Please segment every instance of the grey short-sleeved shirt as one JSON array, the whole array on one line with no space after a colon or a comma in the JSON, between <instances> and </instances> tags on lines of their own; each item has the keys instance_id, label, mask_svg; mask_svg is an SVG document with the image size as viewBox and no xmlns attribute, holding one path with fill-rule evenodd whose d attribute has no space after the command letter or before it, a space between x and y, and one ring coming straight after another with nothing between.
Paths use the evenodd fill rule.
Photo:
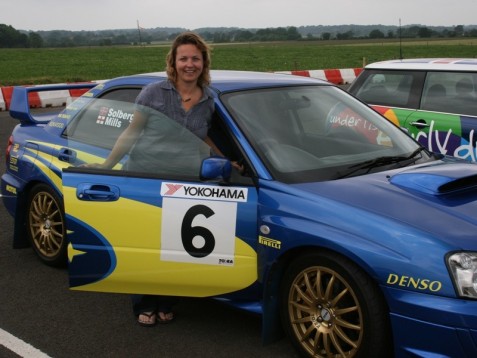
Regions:
<instances>
[{"instance_id":1,"label":"grey short-sleeved shirt","mask_svg":"<svg viewBox=\"0 0 477 358\"><path fill-rule=\"evenodd\" d=\"M127 170L179 174L197 174L201 159L204 155L205 149L203 141L207 136L214 108L214 103L210 91L207 87L203 88L203 95L199 102L186 112L182 106L182 98L169 80L148 84L140 93L136 100L136 110L144 113L148 118L142 134L131 151L127 166Z\"/></svg>"}]
</instances>

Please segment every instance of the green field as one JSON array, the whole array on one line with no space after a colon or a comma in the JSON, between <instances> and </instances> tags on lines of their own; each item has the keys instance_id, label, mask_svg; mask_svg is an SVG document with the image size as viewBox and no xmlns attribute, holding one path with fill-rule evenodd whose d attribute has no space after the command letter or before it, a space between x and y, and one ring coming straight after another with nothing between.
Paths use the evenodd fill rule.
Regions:
<instances>
[{"instance_id":1,"label":"green field","mask_svg":"<svg viewBox=\"0 0 477 358\"><path fill-rule=\"evenodd\" d=\"M212 45L212 68L219 69L269 71L312 70L319 69L352 68L362 67L364 62L368 63L381 60L399 58L401 49L404 58L423 57L461 57L472 58L477 57L477 39L463 39L408 41L403 41L401 47L399 40L387 41L354 40L350 41L309 41L270 43L216 44ZM0 85L38 84L95 80L106 79L130 74L161 71L165 68L164 60L169 44L148 46L71 48L57 49L0 49Z\"/></svg>"}]
</instances>

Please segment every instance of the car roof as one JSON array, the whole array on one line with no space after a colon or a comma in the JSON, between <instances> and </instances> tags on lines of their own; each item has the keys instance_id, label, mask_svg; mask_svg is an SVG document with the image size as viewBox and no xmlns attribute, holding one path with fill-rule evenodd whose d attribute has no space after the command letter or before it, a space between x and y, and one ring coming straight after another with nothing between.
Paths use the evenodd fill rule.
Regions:
<instances>
[{"instance_id":1,"label":"car roof","mask_svg":"<svg viewBox=\"0 0 477 358\"><path fill-rule=\"evenodd\" d=\"M392 60L372 63L366 66L365 69L379 69L402 70L426 70L449 71L464 71L477 72L477 59L469 58L418 58L414 59Z\"/></svg>"},{"instance_id":2,"label":"car roof","mask_svg":"<svg viewBox=\"0 0 477 358\"><path fill-rule=\"evenodd\" d=\"M263 72L243 71L217 70L210 71L211 77L211 88L219 92L241 90L265 87L273 87L287 85L305 85L314 84L333 85L326 81L307 77L288 74L280 74ZM167 78L166 72L154 72L122 77L108 81L110 85L117 85L135 82L139 82L143 84Z\"/></svg>"}]
</instances>

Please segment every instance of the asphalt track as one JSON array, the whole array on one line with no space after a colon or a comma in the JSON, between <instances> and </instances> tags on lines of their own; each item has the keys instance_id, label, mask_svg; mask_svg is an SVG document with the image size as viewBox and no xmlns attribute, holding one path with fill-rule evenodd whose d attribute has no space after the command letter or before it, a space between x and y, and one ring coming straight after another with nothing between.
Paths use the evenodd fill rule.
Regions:
<instances>
[{"instance_id":1,"label":"asphalt track","mask_svg":"<svg viewBox=\"0 0 477 358\"><path fill-rule=\"evenodd\" d=\"M0 203L0 358L27 357L51 357L59 358L94 357L229 357L275 357L297 357L287 338L263 347L261 340L261 317L239 311L212 300L185 298L176 306L177 319L173 323L152 328L145 328L138 326L132 313L129 295L93 293L70 291L68 285L67 271L44 266L36 257L31 249L13 250L11 244L13 221ZM8 112L0 111L0 174L5 171L5 148L12 129L18 122L8 117ZM12 341L7 337L16 337Z\"/></svg>"}]
</instances>

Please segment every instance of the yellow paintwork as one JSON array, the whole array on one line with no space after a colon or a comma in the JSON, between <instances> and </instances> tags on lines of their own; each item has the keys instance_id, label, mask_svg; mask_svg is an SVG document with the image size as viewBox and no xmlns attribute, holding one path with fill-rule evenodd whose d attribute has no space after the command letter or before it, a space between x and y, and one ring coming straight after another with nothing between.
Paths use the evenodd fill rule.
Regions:
<instances>
[{"instance_id":1,"label":"yellow paintwork","mask_svg":"<svg viewBox=\"0 0 477 358\"><path fill-rule=\"evenodd\" d=\"M160 261L160 242L162 208L132 200L122 198L114 202L97 202L81 201L76 198L75 188L64 187L65 202L70 205L66 208L67 213L97 230L102 236L108 239L116 257L116 266L111 274L101 281L72 289L93 291L127 293L143 293L200 297L211 296L233 292L249 286L257 280L257 254L248 244L236 237L235 242L235 257L233 266L224 266ZM75 259L75 248L71 248L69 252L71 261Z\"/></svg>"},{"instance_id":2,"label":"yellow paintwork","mask_svg":"<svg viewBox=\"0 0 477 358\"><path fill-rule=\"evenodd\" d=\"M25 154L22 158L28 160L44 173L44 175L50 179L59 192L61 191L62 183L61 177L56 174L46 163L51 163L52 167L56 167L60 170L73 166L71 164L60 160L56 157L41 151L36 151L34 157L29 154ZM103 157L93 155L89 153L75 150L77 154L77 158L87 163L100 163L104 161ZM63 146L55 145L50 143L38 141L30 141L32 143L51 148L56 151L66 147ZM118 164L112 169L121 169L122 164ZM42 158L44 162L36 159L38 158Z\"/></svg>"}]
</instances>

